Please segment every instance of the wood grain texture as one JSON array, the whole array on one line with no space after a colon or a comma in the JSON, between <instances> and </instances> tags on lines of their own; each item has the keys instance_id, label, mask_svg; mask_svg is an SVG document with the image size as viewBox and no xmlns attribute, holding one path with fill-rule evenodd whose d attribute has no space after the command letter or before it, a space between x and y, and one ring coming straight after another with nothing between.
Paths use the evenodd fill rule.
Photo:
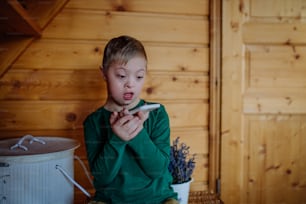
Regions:
<instances>
[{"instance_id":1,"label":"wood grain texture","mask_svg":"<svg viewBox=\"0 0 306 204\"><path fill-rule=\"evenodd\" d=\"M185 15L198 15L207 16L209 13L209 4L210 4L209 0L190 0L170 1L158 0L152 1L140 0L118 1L106 1L94 0L90 1L76 0L71 0L67 6L67 8L82 9L108 10L117 11L133 12L146 13L161 13Z\"/></svg>"},{"instance_id":2,"label":"wood grain texture","mask_svg":"<svg viewBox=\"0 0 306 204\"><path fill-rule=\"evenodd\" d=\"M15 38L9 37L1 37L0 40L0 78L2 77L16 59L16 58L20 56L22 52L26 49L28 45L32 42L33 38L31 37L13 37Z\"/></svg>"},{"instance_id":3,"label":"wood grain texture","mask_svg":"<svg viewBox=\"0 0 306 204\"><path fill-rule=\"evenodd\" d=\"M23 2L26 6L27 11L31 14L32 18L35 19L42 29L44 29L50 21L54 20L53 19L69 1L70 0L54 0L50 1L38 0L26 0Z\"/></svg>"},{"instance_id":4,"label":"wood grain texture","mask_svg":"<svg viewBox=\"0 0 306 204\"><path fill-rule=\"evenodd\" d=\"M305 35L306 31L306 24L301 24L297 22L291 23L286 23L264 22L247 22L243 27L243 39L245 43L254 44L273 44L286 45L297 44L297 45L306 43Z\"/></svg>"},{"instance_id":5,"label":"wood grain texture","mask_svg":"<svg viewBox=\"0 0 306 204\"><path fill-rule=\"evenodd\" d=\"M0 98L7 100L60 100L106 100L106 85L99 70L66 70L62 71L50 70L35 70L25 69L19 70L15 69L6 74L0 81ZM165 74L164 73L150 72L147 76L142 95L142 97L148 100L204 100L208 101L208 91L203 91L203 88L208 88L209 81L207 76L203 75L183 75L179 73Z\"/></svg>"},{"instance_id":6,"label":"wood grain texture","mask_svg":"<svg viewBox=\"0 0 306 204\"><path fill-rule=\"evenodd\" d=\"M224 103L222 107L222 145L221 196L225 203L233 204L256 203L306 203L305 193L306 179L306 167L304 163L305 152L301 146L305 144L305 116L306 92L305 79L306 75L304 62L305 48L305 23L302 19L305 14L304 1L291 1L287 0L273 1L253 0L243 1L236 0L224 3L223 46L223 91L222 96Z\"/></svg>"},{"instance_id":7,"label":"wood grain texture","mask_svg":"<svg viewBox=\"0 0 306 204\"><path fill-rule=\"evenodd\" d=\"M267 203L305 203L305 172L306 166L304 160L306 153L304 146L306 145L306 137L305 139L306 128L305 115L266 115L264 116L252 116L247 119L247 126L250 133L247 139L247 142L249 146L248 167L249 171L245 176L248 178L246 182L251 193L250 194L249 202L261 203L263 199ZM281 194L278 192L287 192Z\"/></svg>"},{"instance_id":8,"label":"wood grain texture","mask_svg":"<svg viewBox=\"0 0 306 204\"><path fill-rule=\"evenodd\" d=\"M0 122L0 130L30 130L53 129L77 129L82 127L82 123L86 116L102 105L101 101L58 101L28 101L25 100L21 101L0 101L0 115L2 119ZM168 111L169 117L171 118L170 123L172 127L203 127L207 126L208 122L207 116L208 112L208 104L205 104L200 101L191 101L187 104L183 102L177 101L176 103L164 101L160 102L165 105Z\"/></svg>"},{"instance_id":9,"label":"wood grain texture","mask_svg":"<svg viewBox=\"0 0 306 204\"><path fill-rule=\"evenodd\" d=\"M25 52L13 66L13 68L34 69L56 69L60 70L67 69L98 69L98 68L102 61L103 52L106 41L102 40L96 41L85 41L79 40L75 41L69 40L47 40L43 39L34 42L32 46L25 51ZM153 43L144 43L148 58L148 71L165 71L186 73L187 72L207 72L209 68L209 49L207 46L195 45L191 46L187 45L163 44Z\"/></svg>"},{"instance_id":10,"label":"wood grain texture","mask_svg":"<svg viewBox=\"0 0 306 204\"><path fill-rule=\"evenodd\" d=\"M242 200L243 196L242 192L243 186L242 186L241 170L243 166L242 160L243 154L240 143L242 135L242 123L243 119L241 115L241 106L242 100L241 96L242 90L241 84L243 84L241 76L242 76L242 64L239 60L243 59L242 44L241 38L243 33L241 32L242 24L241 19L243 15L242 9L244 5L238 0L232 1L223 1L222 7L223 11L222 15L224 19L222 25L223 34L222 35L222 78L221 117L221 149L221 199L228 204L248 203Z\"/></svg>"},{"instance_id":11,"label":"wood grain texture","mask_svg":"<svg viewBox=\"0 0 306 204\"><path fill-rule=\"evenodd\" d=\"M247 50L246 50L249 63L247 65L247 70L246 74L247 86L251 88L287 88L297 89L306 87L306 79L305 81L306 71L305 67L306 61L306 50L305 46L257 46L248 46Z\"/></svg>"},{"instance_id":12,"label":"wood grain texture","mask_svg":"<svg viewBox=\"0 0 306 204\"><path fill-rule=\"evenodd\" d=\"M15 137L27 134L40 135L49 135L73 138L79 141L81 145L75 152L86 164L86 156L83 138L82 122L88 114L95 110L103 104L107 96L105 83L102 78L99 69L102 59L104 46L109 39L122 34L133 36L142 41L146 49L148 57L148 73L141 97L147 100L164 104L169 114L171 129L171 140L177 136L190 145L193 153L197 154L197 164L191 190L208 190L209 149L208 144L209 116L210 53L209 24L209 0L155 1L132 0L128 1L104 1L90 0L86 1L70 0L63 9L59 11L52 21L46 23L45 18L52 13L40 13L38 7L31 7L37 16L41 16L41 23L46 25L41 38L35 39L13 63L9 62L10 68L0 80L0 138ZM93 192L92 188L88 182L81 167L75 161L75 176L78 182ZM83 194L76 189L75 201L81 201Z\"/></svg>"},{"instance_id":13,"label":"wood grain texture","mask_svg":"<svg viewBox=\"0 0 306 204\"><path fill-rule=\"evenodd\" d=\"M272 113L277 114L306 114L306 106L305 108L306 101L306 97L305 90L299 94L285 93L281 94L273 94L279 90L275 89L269 92L262 92L258 91L257 93L249 93L245 94L243 105L245 113L252 114L256 113L261 114L267 113L266 114Z\"/></svg>"},{"instance_id":14,"label":"wood grain texture","mask_svg":"<svg viewBox=\"0 0 306 204\"><path fill-rule=\"evenodd\" d=\"M252 0L250 1L252 6L250 8L252 18L253 17L262 17L277 18L279 19L288 17L295 18L306 18L305 1L301 0L290 1L284 0L272 0L268 1L264 0ZM264 8L270 8L268 9L262 9Z\"/></svg>"},{"instance_id":15,"label":"wood grain texture","mask_svg":"<svg viewBox=\"0 0 306 204\"><path fill-rule=\"evenodd\" d=\"M9 35L32 36L39 37L41 34L42 30L41 28L33 18L29 12L16 0L12 0L8 1L0 1L1 24L0 30L2 35Z\"/></svg>"},{"instance_id":16,"label":"wood grain texture","mask_svg":"<svg viewBox=\"0 0 306 204\"><path fill-rule=\"evenodd\" d=\"M183 43L208 44L208 20L202 17L193 17L187 18L184 16L177 16L173 15L167 16L148 14L143 14L131 13L127 14L122 12L96 11L86 10L64 9L50 24L45 30L43 34L44 38L54 38L58 39L62 38L79 39L87 39L96 40L107 39L107 40L116 36L125 34L133 36L143 41L151 41L153 40L159 42ZM88 32L83 32L85 30Z\"/></svg>"}]
</instances>

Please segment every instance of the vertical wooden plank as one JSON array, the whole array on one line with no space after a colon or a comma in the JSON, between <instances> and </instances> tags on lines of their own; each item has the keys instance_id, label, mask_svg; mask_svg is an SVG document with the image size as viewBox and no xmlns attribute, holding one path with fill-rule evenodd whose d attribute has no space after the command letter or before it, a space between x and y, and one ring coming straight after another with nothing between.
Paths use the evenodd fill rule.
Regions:
<instances>
[{"instance_id":1,"label":"vertical wooden plank","mask_svg":"<svg viewBox=\"0 0 306 204\"><path fill-rule=\"evenodd\" d=\"M243 122L241 106L242 80L242 74L243 45L241 40L242 36L242 17L244 14L244 1L236 0L231 1L223 1L223 16L222 55L222 94L221 101L223 101L221 108L221 131L222 136L221 153L221 197L224 202L228 204L233 203L233 204L244 203L242 199L242 190L243 182L242 178L243 162L243 154L242 149L243 141L242 126Z\"/></svg>"},{"instance_id":2,"label":"vertical wooden plank","mask_svg":"<svg viewBox=\"0 0 306 204\"><path fill-rule=\"evenodd\" d=\"M209 142L209 190L212 192L220 193L220 187L218 183L220 179L220 121L220 115L221 79L221 29L221 0L213 0L210 5L210 14L211 18L210 23L210 61L210 99L210 105Z\"/></svg>"}]
</instances>

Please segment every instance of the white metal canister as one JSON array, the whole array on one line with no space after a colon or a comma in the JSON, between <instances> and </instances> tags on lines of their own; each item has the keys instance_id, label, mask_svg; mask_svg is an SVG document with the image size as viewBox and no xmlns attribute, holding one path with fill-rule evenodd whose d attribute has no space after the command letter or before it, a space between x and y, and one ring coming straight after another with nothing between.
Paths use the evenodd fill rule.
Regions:
<instances>
[{"instance_id":1,"label":"white metal canister","mask_svg":"<svg viewBox=\"0 0 306 204\"><path fill-rule=\"evenodd\" d=\"M27 135L20 139L12 139L0 140L0 203L15 204L72 204L74 197L74 187L72 182L66 176L73 178L74 174L74 167L73 163L74 159L74 150L80 145L77 141L72 139L57 137L34 137L30 135Z\"/></svg>"}]
</instances>

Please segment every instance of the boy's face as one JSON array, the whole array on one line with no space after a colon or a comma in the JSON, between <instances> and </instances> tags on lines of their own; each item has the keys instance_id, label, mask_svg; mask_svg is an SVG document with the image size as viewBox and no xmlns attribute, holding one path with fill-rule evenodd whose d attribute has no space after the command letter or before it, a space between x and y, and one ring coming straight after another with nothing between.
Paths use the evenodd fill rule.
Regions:
<instances>
[{"instance_id":1,"label":"boy's face","mask_svg":"<svg viewBox=\"0 0 306 204\"><path fill-rule=\"evenodd\" d=\"M142 90L145 81L146 71L146 65L147 63L144 57L139 56L135 56L128 61L124 66L124 64L112 63L104 75L106 79L108 90L109 99L115 104L112 105L126 106L127 108L131 108L135 106L139 101L139 96Z\"/></svg>"}]
</instances>

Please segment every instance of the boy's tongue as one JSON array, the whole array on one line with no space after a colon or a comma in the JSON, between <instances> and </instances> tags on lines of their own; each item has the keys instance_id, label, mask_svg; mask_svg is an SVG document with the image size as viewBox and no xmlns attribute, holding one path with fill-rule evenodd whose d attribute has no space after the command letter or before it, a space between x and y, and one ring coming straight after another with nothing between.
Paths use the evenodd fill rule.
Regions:
<instances>
[{"instance_id":1,"label":"boy's tongue","mask_svg":"<svg viewBox=\"0 0 306 204\"><path fill-rule=\"evenodd\" d=\"M124 100L131 100L133 97L133 93L125 93L123 96Z\"/></svg>"}]
</instances>

